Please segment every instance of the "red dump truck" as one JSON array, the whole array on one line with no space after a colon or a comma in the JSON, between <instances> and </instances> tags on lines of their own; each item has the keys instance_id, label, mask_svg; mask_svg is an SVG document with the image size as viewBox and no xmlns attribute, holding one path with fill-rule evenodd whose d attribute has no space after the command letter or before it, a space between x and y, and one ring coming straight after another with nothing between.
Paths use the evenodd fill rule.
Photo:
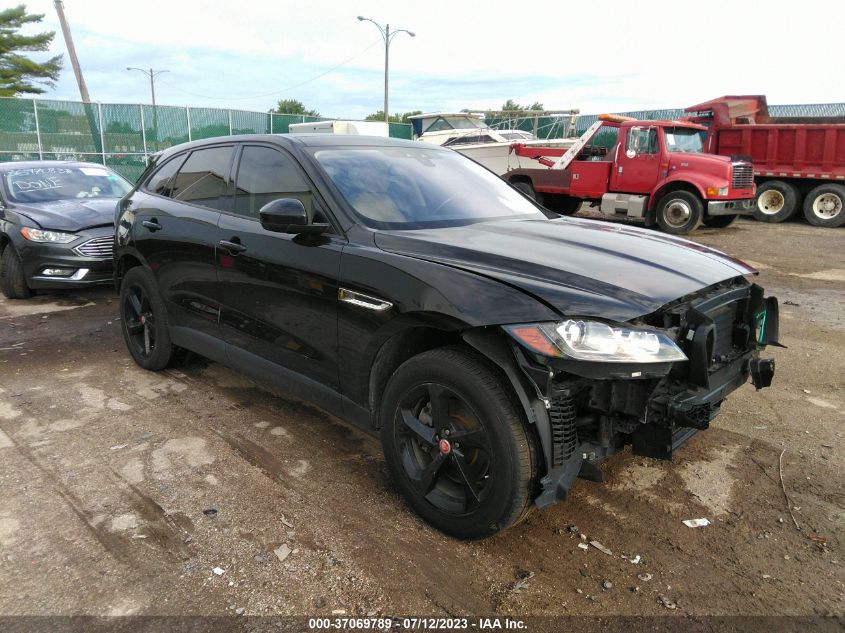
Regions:
<instances>
[{"instance_id":1,"label":"red dump truck","mask_svg":"<svg viewBox=\"0 0 845 633\"><path fill-rule=\"evenodd\" d=\"M845 117L774 117L769 114L765 95L726 96L686 108L690 121L703 125L708 129L703 148L708 152L753 161L757 192L754 214L759 221L781 222L791 217L800 207L810 223L817 226L836 227L845 224Z\"/></svg>"},{"instance_id":2,"label":"red dump truck","mask_svg":"<svg viewBox=\"0 0 845 633\"><path fill-rule=\"evenodd\" d=\"M574 213L582 202L588 202L606 215L643 218L648 226L657 223L663 231L673 234L687 234L701 223L713 227L725 227L741 214L751 214L754 202L753 168L749 161L704 153L702 142L706 127L687 121L650 121L602 114L595 123L568 149L514 143L510 149L517 159L526 158L532 167L519 166L506 172L501 177L550 209L566 214ZM587 145L602 127L618 128L618 140L611 150ZM538 162L547 168L536 168Z\"/></svg>"}]
</instances>

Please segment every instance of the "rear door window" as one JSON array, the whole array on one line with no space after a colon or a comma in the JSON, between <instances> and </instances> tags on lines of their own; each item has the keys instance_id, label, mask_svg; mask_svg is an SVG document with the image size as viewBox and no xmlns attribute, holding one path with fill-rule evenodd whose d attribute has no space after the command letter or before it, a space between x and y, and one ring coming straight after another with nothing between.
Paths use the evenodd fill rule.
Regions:
<instances>
[{"instance_id":1,"label":"rear door window","mask_svg":"<svg viewBox=\"0 0 845 633\"><path fill-rule=\"evenodd\" d=\"M193 151L179 170L173 182L171 195L174 199L228 212L230 207L229 176L234 149L233 145L200 149Z\"/></svg>"},{"instance_id":2,"label":"rear door window","mask_svg":"<svg viewBox=\"0 0 845 633\"><path fill-rule=\"evenodd\" d=\"M171 187L173 178L185 157L184 154L166 162L149 178L145 187L147 191L154 194L169 197L171 193Z\"/></svg>"}]
</instances>

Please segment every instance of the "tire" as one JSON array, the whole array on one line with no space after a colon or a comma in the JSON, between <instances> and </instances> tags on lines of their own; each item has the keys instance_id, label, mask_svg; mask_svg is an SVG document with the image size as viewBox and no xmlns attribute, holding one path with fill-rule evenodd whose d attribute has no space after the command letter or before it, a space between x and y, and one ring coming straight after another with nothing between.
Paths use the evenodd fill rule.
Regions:
<instances>
[{"instance_id":1,"label":"tire","mask_svg":"<svg viewBox=\"0 0 845 633\"><path fill-rule=\"evenodd\" d=\"M793 216L799 207L800 199L800 193L794 185L788 182L775 180L765 182L758 186L753 214L756 219L763 222L776 223L785 221Z\"/></svg>"},{"instance_id":2,"label":"tire","mask_svg":"<svg viewBox=\"0 0 845 633\"><path fill-rule=\"evenodd\" d=\"M731 215L725 215L705 217L703 220L704 225L711 228L724 228L731 225L736 220L738 216L735 214Z\"/></svg>"},{"instance_id":3,"label":"tire","mask_svg":"<svg viewBox=\"0 0 845 633\"><path fill-rule=\"evenodd\" d=\"M491 536L519 522L530 512L538 484L538 448L536 436L527 429L520 410L503 378L477 353L454 346L425 352L406 361L394 374L386 387L380 411L381 439L387 465L394 481L410 506L428 523L447 534L463 539L478 539Z\"/></svg>"},{"instance_id":4,"label":"tire","mask_svg":"<svg viewBox=\"0 0 845 633\"><path fill-rule=\"evenodd\" d=\"M153 275L143 267L137 266L130 269L123 278L120 288L120 305L121 327L127 348L136 363L144 369L158 371L167 367L173 358L174 350L169 334L167 314Z\"/></svg>"},{"instance_id":5,"label":"tire","mask_svg":"<svg viewBox=\"0 0 845 633\"><path fill-rule=\"evenodd\" d=\"M575 214L581 206L582 200L571 196L560 194L544 194L545 207L557 213L568 216Z\"/></svg>"},{"instance_id":6,"label":"tire","mask_svg":"<svg viewBox=\"0 0 845 633\"><path fill-rule=\"evenodd\" d=\"M524 194L532 200L537 201L537 196L532 184L530 182L520 181L516 181L510 183L513 187L519 191Z\"/></svg>"},{"instance_id":7,"label":"tire","mask_svg":"<svg viewBox=\"0 0 845 633\"><path fill-rule=\"evenodd\" d=\"M24 299L29 298L33 294L31 289L27 285L22 263L13 245L10 242L4 249L0 258L0 289L5 296L10 299Z\"/></svg>"},{"instance_id":8,"label":"tire","mask_svg":"<svg viewBox=\"0 0 845 633\"><path fill-rule=\"evenodd\" d=\"M834 228L845 224L845 187L837 184L824 184L816 187L807 194L803 207L804 214L809 223L815 226Z\"/></svg>"},{"instance_id":9,"label":"tire","mask_svg":"<svg viewBox=\"0 0 845 633\"><path fill-rule=\"evenodd\" d=\"M682 190L677 190L665 194L658 203L656 211L656 217L657 223L664 232L675 235L682 235L693 231L701 222L703 215L703 203L698 196L690 192Z\"/></svg>"}]
</instances>

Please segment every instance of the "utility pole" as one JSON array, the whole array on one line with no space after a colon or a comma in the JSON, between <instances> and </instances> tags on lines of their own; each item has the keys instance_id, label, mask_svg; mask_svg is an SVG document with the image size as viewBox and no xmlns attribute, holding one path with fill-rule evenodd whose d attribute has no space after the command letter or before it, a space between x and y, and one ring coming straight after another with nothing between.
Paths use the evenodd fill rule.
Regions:
<instances>
[{"instance_id":1,"label":"utility pole","mask_svg":"<svg viewBox=\"0 0 845 633\"><path fill-rule=\"evenodd\" d=\"M389 123L389 106L388 97L389 67L389 47L393 38L400 33L406 33L411 37L415 37L415 33L404 29L398 29L391 32L389 24L382 26L371 19L361 16L357 16L358 21L368 21L374 24L379 30L385 43L384 85L384 119L385 123Z\"/></svg>"},{"instance_id":2,"label":"utility pole","mask_svg":"<svg viewBox=\"0 0 845 633\"><path fill-rule=\"evenodd\" d=\"M127 71L137 70L143 73L149 77L151 93L151 99L153 114L153 130L155 141L156 152L158 148L158 138L157 111L155 97L155 89L154 82L156 76L169 71L170 70L163 70L145 69L134 67L126 67Z\"/></svg>"},{"instance_id":3,"label":"utility pole","mask_svg":"<svg viewBox=\"0 0 845 633\"><path fill-rule=\"evenodd\" d=\"M61 0L54 0L54 5L58 16L71 63L83 102L89 103L90 99L87 87L83 78L76 52L70 29L65 16L63 8L63 4Z\"/></svg>"}]
</instances>

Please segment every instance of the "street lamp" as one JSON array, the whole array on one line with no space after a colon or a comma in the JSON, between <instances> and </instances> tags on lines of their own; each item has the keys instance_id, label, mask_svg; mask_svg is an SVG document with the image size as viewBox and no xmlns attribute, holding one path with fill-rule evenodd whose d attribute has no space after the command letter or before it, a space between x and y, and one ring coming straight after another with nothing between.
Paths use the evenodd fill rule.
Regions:
<instances>
[{"instance_id":1,"label":"street lamp","mask_svg":"<svg viewBox=\"0 0 845 633\"><path fill-rule=\"evenodd\" d=\"M143 73L148 76L150 81L151 95L151 99L153 107L155 107L155 95L154 80L156 76L169 71L170 70L161 70L145 69L134 67L126 67L127 71L135 70Z\"/></svg>"},{"instance_id":2,"label":"street lamp","mask_svg":"<svg viewBox=\"0 0 845 633\"><path fill-rule=\"evenodd\" d=\"M415 33L404 29L398 29L391 32L389 24L382 26L371 19L361 16L357 16L358 21L368 21L374 24L379 30L385 43L385 56L384 79L384 119L387 124L389 121L388 96L389 49L390 43L394 37L400 33L406 33L412 37L415 37Z\"/></svg>"},{"instance_id":3,"label":"street lamp","mask_svg":"<svg viewBox=\"0 0 845 633\"><path fill-rule=\"evenodd\" d=\"M158 149L158 138L157 115L157 111L156 107L154 81L156 76L170 71L168 70L163 70L145 69L134 67L126 67L127 71L137 70L143 73L149 77L150 82L153 117L153 129L155 140L156 152Z\"/></svg>"}]
</instances>

